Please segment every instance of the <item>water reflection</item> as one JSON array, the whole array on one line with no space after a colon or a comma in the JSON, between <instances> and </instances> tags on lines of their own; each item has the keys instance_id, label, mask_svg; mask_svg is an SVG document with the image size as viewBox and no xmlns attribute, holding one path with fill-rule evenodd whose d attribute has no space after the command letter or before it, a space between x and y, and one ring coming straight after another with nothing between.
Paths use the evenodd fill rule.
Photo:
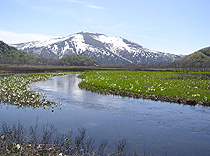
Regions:
<instances>
[{"instance_id":1,"label":"water reflection","mask_svg":"<svg viewBox=\"0 0 210 156\"><path fill-rule=\"evenodd\" d=\"M34 83L30 86L34 89L47 94L47 97L54 98L57 103L62 102L61 110L56 110L53 112L39 108L35 109L28 108L19 110L12 106L1 105L0 114L0 121L7 121L13 123L19 118L27 124L35 122L35 119L38 115L40 124L53 123L58 128L60 133L64 133L78 128L85 127L89 135L99 140L107 140L111 143L115 142L120 139L127 139L131 144L131 150L138 151L142 154L145 149L152 155L164 155L166 151L170 156L183 155L209 155L210 151L210 117L209 119L210 109L202 106L187 106L163 102L156 102L149 100L127 98L123 98L118 96L106 95L101 95L80 89L77 84L82 80L73 75L68 75L64 76L57 76L45 81Z\"/></svg>"}]
</instances>

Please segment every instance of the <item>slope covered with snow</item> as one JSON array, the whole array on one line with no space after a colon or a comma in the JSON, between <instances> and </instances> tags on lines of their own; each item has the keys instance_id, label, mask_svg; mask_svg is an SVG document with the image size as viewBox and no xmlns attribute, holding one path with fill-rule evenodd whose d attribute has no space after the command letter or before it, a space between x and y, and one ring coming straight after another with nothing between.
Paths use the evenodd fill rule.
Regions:
<instances>
[{"instance_id":1,"label":"slope covered with snow","mask_svg":"<svg viewBox=\"0 0 210 156\"><path fill-rule=\"evenodd\" d=\"M103 34L94 33L90 32L83 31L66 37L56 37L49 40L43 41L37 41L18 44L12 45L19 49L35 55L40 57L57 58L61 58L68 55L80 55L87 56L95 60L101 64L126 64L135 63L133 64L148 63L171 62L181 57L182 56L172 54L155 51L144 48L140 45L120 37L110 37Z\"/></svg>"}]
</instances>

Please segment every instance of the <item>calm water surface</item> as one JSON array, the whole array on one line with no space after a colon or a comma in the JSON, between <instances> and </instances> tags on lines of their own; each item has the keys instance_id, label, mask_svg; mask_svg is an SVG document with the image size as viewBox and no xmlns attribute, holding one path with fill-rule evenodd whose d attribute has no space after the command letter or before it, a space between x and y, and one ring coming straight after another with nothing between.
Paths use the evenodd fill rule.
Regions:
<instances>
[{"instance_id":1,"label":"calm water surface","mask_svg":"<svg viewBox=\"0 0 210 156\"><path fill-rule=\"evenodd\" d=\"M210 156L210 108L199 106L194 107L164 102L156 102L149 100L127 98L123 98L118 96L106 95L102 95L78 88L78 83L82 81L74 75L66 75L64 76L57 76L45 81L35 83L31 84L31 88L46 94L50 98L54 98L57 103L62 103L61 110L55 108L54 112L40 108L35 109L31 108L18 108L14 106L3 104L0 105L0 122L6 121L9 124L16 124L19 119L25 126L30 126L34 124L37 117L39 125L44 125L48 123L52 123L57 128L59 133L66 133L72 130L76 132L78 128L86 128L88 135L98 141L103 140L107 140L111 145L121 139L126 139L131 145L129 150L138 151L141 155L145 150L149 155L153 155L184 156L188 155L191 156Z\"/></svg>"}]
</instances>

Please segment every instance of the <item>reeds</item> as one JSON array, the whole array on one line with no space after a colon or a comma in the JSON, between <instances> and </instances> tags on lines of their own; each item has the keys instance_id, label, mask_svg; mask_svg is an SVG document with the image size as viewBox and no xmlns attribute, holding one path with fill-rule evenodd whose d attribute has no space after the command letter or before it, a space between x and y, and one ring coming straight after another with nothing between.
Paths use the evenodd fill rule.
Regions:
<instances>
[{"instance_id":1,"label":"reeds","mask_svg":"<svg viewBox=\"0 0 210 156\"><path fill-rule=\"evenodd\" d=\"M24 125L19 122L17 125L9 126L3 121L2 127L0 133L0 155L3 156L9 155L14 156L22 155L20 156L37 155L43 155L47 156L51 155L62 156L66 155L83 156L93 155L108 156L114 156L127 155L128 147L126 140L120 140L114 144L115 148L113 148L113 152L107 152L108 146L108 142L102 141L97 147L95 144L93 138L88 137L84 128L78 129L78 135L73 135L72 131L67 134L58 134L56 129L53 125L49 124L43 126L42 131L38 133L38 126L37 121L35 126L32 126L28 129L24 128Z\"/></svg>"}]
</instances>

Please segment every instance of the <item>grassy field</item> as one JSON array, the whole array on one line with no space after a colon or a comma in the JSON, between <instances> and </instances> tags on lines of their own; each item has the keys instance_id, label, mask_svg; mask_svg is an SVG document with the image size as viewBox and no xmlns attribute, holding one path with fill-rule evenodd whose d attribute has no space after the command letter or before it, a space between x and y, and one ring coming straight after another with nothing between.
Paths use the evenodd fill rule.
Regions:
<instances>
[{"instance_id":1,"label":"grassy field","mask_svg":"<svg viewBox=\"0 0 210 156\"><path fill-rule=\"evenodd\" d=\"M85 79L78 85L82 88L86 88L86 89L104 94L112 94L116 95L127 96L137 98L142 98L172 102L188 104L195 105L199 103L200 104L208 106L210 105L210 72L154 72L156 71L151 72L147 72L117 71L90 71L80 76Z\"/></svg>"}]
</instances>

